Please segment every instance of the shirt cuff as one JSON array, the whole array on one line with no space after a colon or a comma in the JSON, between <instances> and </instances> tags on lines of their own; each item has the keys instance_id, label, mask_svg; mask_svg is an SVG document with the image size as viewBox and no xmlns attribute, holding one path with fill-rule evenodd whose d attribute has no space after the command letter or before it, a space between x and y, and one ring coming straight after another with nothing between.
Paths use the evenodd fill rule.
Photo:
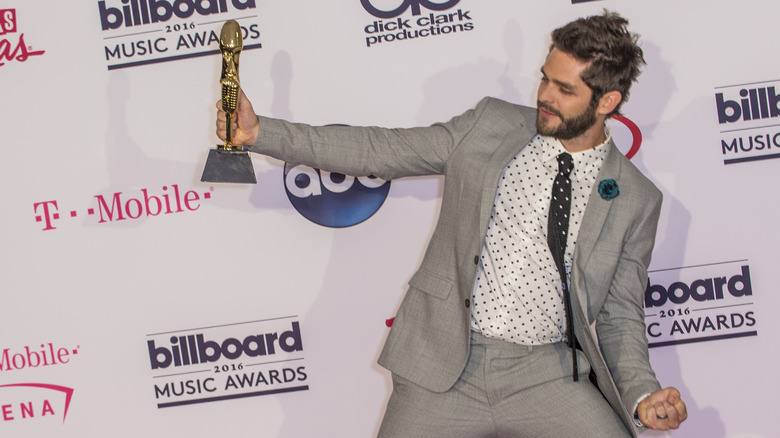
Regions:
<instances>
[{"instance_id":1,"label":"shirt cuff","mask_svg":"<svg viewBox=\"0 0 780 438\"><path fill-rule=\"evenodd\" d=\"M638 416L637 408L639 403L651 394L652 393L647 393L643 395L634 403L632 411L633 421L636 426L641 428L645 427L644 425L640 420Z\"/></svg>"}]
</instances>

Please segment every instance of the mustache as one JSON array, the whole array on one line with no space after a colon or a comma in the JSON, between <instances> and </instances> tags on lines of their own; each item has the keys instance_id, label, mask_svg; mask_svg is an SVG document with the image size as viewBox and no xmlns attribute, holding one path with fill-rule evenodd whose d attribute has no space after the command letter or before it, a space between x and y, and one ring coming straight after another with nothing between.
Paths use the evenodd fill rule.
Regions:
<instances>
[{"instance_id":1,"label":"mustache","mask_svg":"<svg viewBox=\"0 0 780 438\"><path fill-rule=\"evenodd\" d=\"M555 109L539 101L537 101L537 108L556 115L557 116L562 119L563 119L563 117L561 113Z\"/></svg>"}]
</instances>

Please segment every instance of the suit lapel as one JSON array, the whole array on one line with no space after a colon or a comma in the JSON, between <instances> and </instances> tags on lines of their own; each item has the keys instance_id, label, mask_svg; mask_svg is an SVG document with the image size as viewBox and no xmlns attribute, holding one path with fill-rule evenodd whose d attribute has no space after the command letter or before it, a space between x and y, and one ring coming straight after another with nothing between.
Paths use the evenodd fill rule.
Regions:
<instances>
[{"instance_id":1,"label":"suit lapel","mask_svg":"<svg viewBox=\"0 0 780 438\"><path fill-rule=\"evenodd\" d=\"M612 178L620 184L622 154L611 140L608 145L609 149L597 177L586 208L578 235L571 278L574 320L579 322L580 330L577 331L577 336L597 376L599 388L612 407L620 416L632 436L636 436L631 420L623 405L617 388L606 365L597 341L589 323L588 312L588 294L584 284L584 268L600 236L607 217L614 203L601 197L599 190L600 182Z\"/></svg>"},{"instance_id":2,"label":"suit lapel","mask_svg":"<svg viewBox=\"0 0 780 438\"><path fill-rule=\"evenodd\" d=\"M484 176L484 181L480 203L480 223L483 227L487 227L495 200L501 175L509 162L516 155L528 144L535 134L535 132L526 128L522 123L517 129L510 131L503 139L501 143L495 150L487 164ZM480 235L484 236L485 228Z\"/></svg>"},{"instance_id":3,"label":"suit lapel","mask_svg":"<svg viewBox=\"0 0 780 438\"><path fill-rule=\"evenodd\" d=\"M578 234L574 257L572 277L582 275L582 270L590 256L600 235L607 216L614 203L601 197L599 190L600 182L609 179L614 179L620 186L621 164L621 153L611 141L606 145L609 149L597 177L593 188L589 197L587 206L583 216L582 223ZM588 301L586 296L581 296L587 292L575 287L573 298L581 307L585 315L588 315L587 305ZM572 284L579 284L576 278L572 278Z\"/></svg>"}]
</instances>

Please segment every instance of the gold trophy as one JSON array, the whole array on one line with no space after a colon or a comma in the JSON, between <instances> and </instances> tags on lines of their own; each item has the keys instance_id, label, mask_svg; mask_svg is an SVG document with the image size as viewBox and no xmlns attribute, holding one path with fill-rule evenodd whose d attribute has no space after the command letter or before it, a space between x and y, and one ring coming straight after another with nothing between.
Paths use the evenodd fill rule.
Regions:
<instances>
[{"instance_id":1,"label":"gold trophy","mask_svg":"<svg viewBox=\"0 0 780 438\"><path fill-rule=\"evenodd\" d=\"M236 20L229 20L223 25L220 36L220 50L222 55L221 88L223 109L226 113L226 141L224 145L217 145L217 149L210 149L201 178L201 182L246 183L256 184L256 177L250 157L243 145L233 145L232 140L232 121L237 109L239 96L240 84L238 75L239 69L239 55L243 48L242 29Z\"/></svg>"}]
</instances>

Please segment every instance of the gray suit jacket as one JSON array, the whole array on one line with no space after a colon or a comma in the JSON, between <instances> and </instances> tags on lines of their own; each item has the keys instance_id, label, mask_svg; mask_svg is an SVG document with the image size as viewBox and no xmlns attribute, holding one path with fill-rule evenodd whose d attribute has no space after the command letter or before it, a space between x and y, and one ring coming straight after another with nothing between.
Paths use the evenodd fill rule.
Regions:
<instances>
[{"instance_id":1,"label":"gray suit jacket","mask_svg":"<svg viewBox=\"0 0 780 438\"><path fill-rule=\"evenodd\" d=\"M396 129L341 127L318 128L260 117L261 134L251 150L294 163L356 176L374 175L388 180L406 176L440 174L445 176L443 199L438 222L419 270L414 274L378 362L392 372L433 391L444 392L453 386L466 366L470 344L470 301L485 235L501 174L506 165L535 135L536 110L487 97L473 109L449 121L424 128ZM577 337L597 377L600 390L633 434L630 411L642 395L661 389L649 364L642 303L661 204L661 192L611 144L585 211L577 241L571 274L574 325ZM598 180L615 179L621 194L607 201L598 194ZM598 337L590 330L594 321Z\"/></svg>"}]
</instances>

